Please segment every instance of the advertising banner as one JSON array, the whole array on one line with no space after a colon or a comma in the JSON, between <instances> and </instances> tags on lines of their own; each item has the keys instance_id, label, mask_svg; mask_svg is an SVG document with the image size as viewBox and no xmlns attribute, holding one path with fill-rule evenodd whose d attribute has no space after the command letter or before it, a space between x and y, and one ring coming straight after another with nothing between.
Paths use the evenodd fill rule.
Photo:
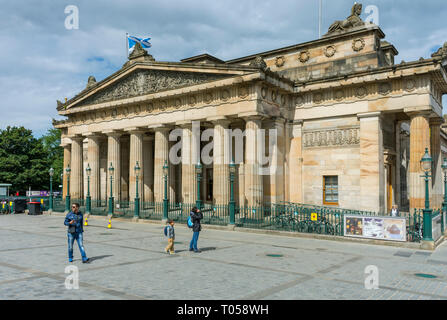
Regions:
<instances>
[{"instance_id":1,"label":"advertising banner","mask_svg":"<svg viewBox=\"0 0 447 320\"><path fill-rule=\"evenodd\" d=\"M370 217L352 216L346 215L344 218L344 235L347 237L351 237L382 240L397 241L406 242L406 218L388 217Z\"/></svg>"}]
</instances>

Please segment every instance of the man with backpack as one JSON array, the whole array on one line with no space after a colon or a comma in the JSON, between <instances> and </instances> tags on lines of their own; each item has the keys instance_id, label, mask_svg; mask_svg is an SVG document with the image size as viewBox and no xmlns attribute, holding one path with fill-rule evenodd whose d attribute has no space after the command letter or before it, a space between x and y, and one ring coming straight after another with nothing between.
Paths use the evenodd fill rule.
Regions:
<instances>
[{"instance_id":1,"label":"man with backpack","mask_svg":"<svg viewBox=\"0 0 447 320\"><path fill-rule=\"evenodd\" d=\"M193 251L197 253L200 252L197 247L198 237L199 239L199 234L201 230L201 219L203 219L203 215L200 211L200 210L195 207L194 207L190 213L190 217L188 223L188 227L192 228L193 234L192 241L191 239L189 251Z\"/></svg>"}]
</instances>

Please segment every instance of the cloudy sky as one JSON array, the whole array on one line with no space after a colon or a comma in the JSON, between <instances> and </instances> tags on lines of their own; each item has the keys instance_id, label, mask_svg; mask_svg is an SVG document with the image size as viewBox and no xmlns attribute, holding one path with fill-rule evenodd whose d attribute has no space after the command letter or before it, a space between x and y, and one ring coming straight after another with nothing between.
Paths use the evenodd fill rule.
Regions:
<instances>
[{"instance_id":1,"label":"cloudy sky","mask_svg":"<svg viewBox=\"0 0 447 320\"><path fill-rule=\"evenodd\" d=\"M0 128L22 125L33 130L36 136L44 134L51 126L51 118L59 119L56 110L56 100L72 97L86 86L88 75L94 75L98 82L122 67L126 60L126 48L125 33L137 36L151 36L152 47L149 51L158 61L175 61L206 52L225 60L313 40L318 38L318 0L217 0L213 1L193 0L39 0L0 0ZM363 0L364 9L369 5L375 5L379 10L379 23L388 40L396 46L400 53L395 62L416 60L420 57L427 57L447 40L447 26L445 22L447 7L445 0ZM354 0L323 0L323 34L333 21L347 18ZM64 11L68 5L75 5L79 10L79 30L67 30L64 25L67 15ZM364 13L361 17L365 18L369 15Z\"/></svg>"}]
</instances>

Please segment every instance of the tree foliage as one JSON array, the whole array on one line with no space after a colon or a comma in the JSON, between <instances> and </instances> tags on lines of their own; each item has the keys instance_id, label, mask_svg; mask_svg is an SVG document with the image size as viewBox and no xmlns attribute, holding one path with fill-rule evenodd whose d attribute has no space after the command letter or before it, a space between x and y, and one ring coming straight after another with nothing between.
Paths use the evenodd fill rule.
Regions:
<instances>
[{"instance_id":1,"label":"tree foliage","mask_svg":"<svg viewBox=\"0 0 447 320\"><path fill-rule=\"evenodd\" d=\"M0 183L12 183L11 190L25 192L30 186L32 190L49 190L49 170L52 165L55 170L54 179L55 184L59 182L63 159L63 149L59 147L60 141L60 131L55 129L50 129L46 135L39 139L37 139L32 135L32 131L22 127L8 127L4 130L0 130Z\"/></svg>"}]
</instances>

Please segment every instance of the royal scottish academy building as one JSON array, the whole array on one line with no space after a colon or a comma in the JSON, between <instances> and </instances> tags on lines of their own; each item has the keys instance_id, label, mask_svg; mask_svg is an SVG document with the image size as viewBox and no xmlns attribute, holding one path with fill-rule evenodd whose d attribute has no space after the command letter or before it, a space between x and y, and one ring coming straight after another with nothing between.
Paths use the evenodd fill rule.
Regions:
<instances>
[{"instance_id":1,"label":"royal scottish academy building","mask_svg":"<svg viewBox=\"0 0 447 320\"><path fill-rule=\"evenodd\" d=\"M142 202L162 202L164 195L164 163L169 165L168 191L170 202L194 203L198 197L205 203L228 204L230 191L228 159L233 159L239 149L241 155L236 161L235 200L239 206L286 202L320 205L385 213L395 204L403 210L424 207L425 186L420 161L427 147L433 160L430 187L431 207L440 207L443 195L442 157L447 154L447 136L443 129L442 96L447 93L447 43L430 57L408 62L394 61L398 51L386 38L379 26L363 22L360 17L361 5L356 3L347 19L335 22L321 39L225 61L206 53L174 62L157 61L138 44L121 69L100 82L90 77L85 89L64 103L58 101L57 112L67 119L54 122L54 126L62 131L62 145L64 149L64 167L71 167L70 192L72 199L84 198L87 191L86 167L91 167L90 193L93 200L108 199L108 168L112 163L114 184L112 190L115 201L132 201L136 194L136 162L141 167L139 193ZM276 131L276 142L265 150L275 168L269 175L262 172L260 145L268 145L269 136L256 133L263 129ZM203 163L200 195L197 195L196 159L211 142L213 163ZM176 154L182 159L179 163L170 162L170 150L180 143L181 148ZM242 143L236 143L226 132L244 132ZM181 138L169 139L174 130L181 133ZM193 132L199 122L199 140ZM203 131L213 131L212 137L204 137ZM66 175L64 181L64 195L67 191Z\"/></svg>"}]
</instances>

